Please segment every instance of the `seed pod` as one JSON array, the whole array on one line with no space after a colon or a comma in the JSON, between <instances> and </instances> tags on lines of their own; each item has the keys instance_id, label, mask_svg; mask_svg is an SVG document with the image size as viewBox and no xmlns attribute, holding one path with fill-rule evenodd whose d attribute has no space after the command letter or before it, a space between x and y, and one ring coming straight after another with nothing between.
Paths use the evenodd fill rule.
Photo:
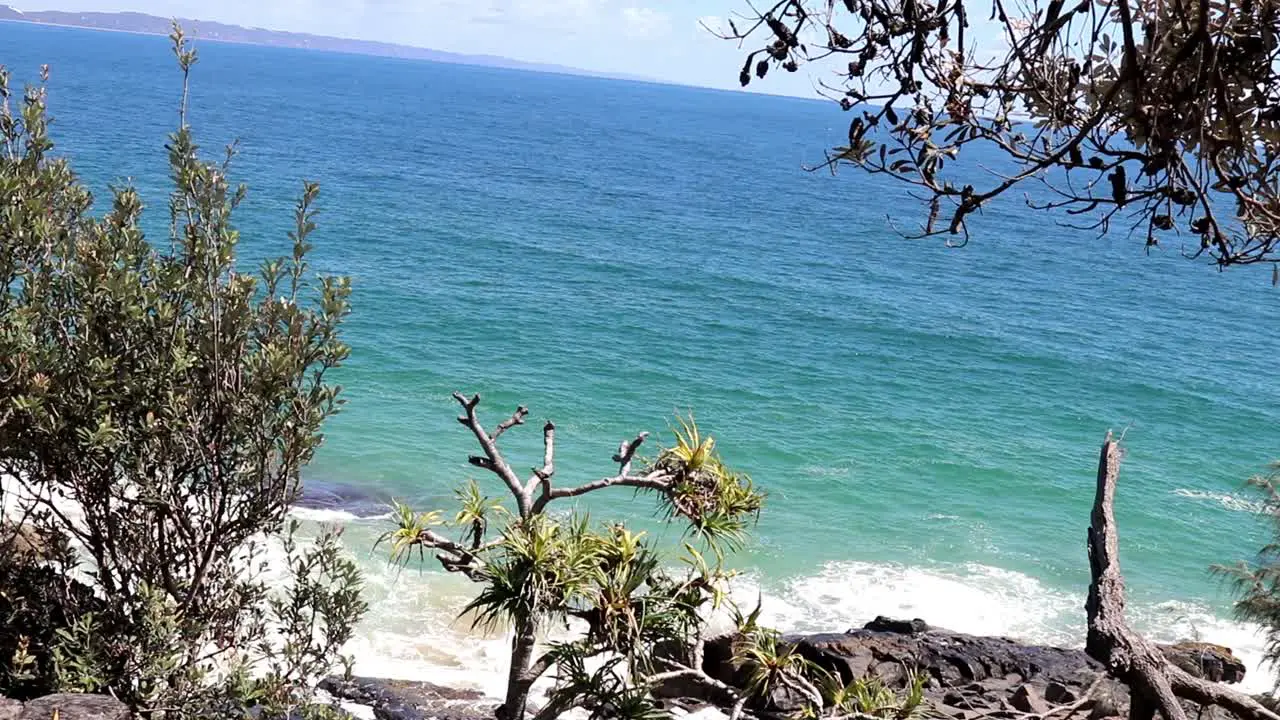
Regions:
<instances>
[{"instance_id":1,"label":"seed pod","mask_svg":"<svg viewBox=\"0 0 1280 720\"><path fill-rule=\"evenodd\" d=\"M755 72L757 77L763 79L766 75L769 68L767 60L761 60L756 64Z\"/></svg>"},{"instance_id":2,"label":"seed pod","mask_svg":"<svg viewBox=\"0 0 1280 720\"><path fill-rule=\"evenodd\" d=\"M1108 176L1111 184L1112 194L1112 198L1116 205L1122 207L1127 203L1127 182L1125 170L1123 165L1118 165L1115 170Z\"/></svg>"}]
</instances>

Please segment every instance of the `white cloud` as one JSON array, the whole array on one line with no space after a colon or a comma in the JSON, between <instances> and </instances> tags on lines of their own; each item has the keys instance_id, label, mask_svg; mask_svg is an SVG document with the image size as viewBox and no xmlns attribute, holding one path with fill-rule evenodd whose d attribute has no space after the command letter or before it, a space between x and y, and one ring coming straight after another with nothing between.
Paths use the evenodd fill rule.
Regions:
<instances>
[{"instance_id":1,"label":"white cloud","mask_svg":"<svg viewBox=\"0 0 1280 720\"><path fill-rule=\"evenodd\" d=\"M626 7L621 10L626 34L633 37L647 37L664 34L670 29L670 19L665 13L649 8Z\"/></svg>"}]
</instances>

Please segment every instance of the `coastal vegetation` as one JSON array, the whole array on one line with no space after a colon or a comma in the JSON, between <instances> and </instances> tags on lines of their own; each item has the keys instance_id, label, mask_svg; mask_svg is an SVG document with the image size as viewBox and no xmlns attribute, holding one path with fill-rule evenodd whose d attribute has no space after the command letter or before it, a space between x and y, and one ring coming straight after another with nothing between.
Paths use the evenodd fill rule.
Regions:
<instances>
[{"instance_id":1,"label":"coastal vegetation","mask_svg":"<svg viewBox=\"0 0 1280 720\"><path fill-rule=\"evenodd\" d=\"M656 714L649 688L681 679L699 684L741 712L749 694L714 679L703 671L704 629L709 613L727 602L729 572L723 567L724 551L740 547L765 498L748 477L726 466L712 437L703 433L692 418L680 420L672 443L646 462L638 454L649 433L622 442L613 458L617 473L574 486L556 486L555 424L543 424L543 459L526 479L518 475L499 447L499 438L510 429L524 425L530 411L522 405L490 432L478 417L479 396L453 395L463 411L458 421L473 433L483 453L469 458L471 464L496 476L508 492L513 509L483 494L474 481L458 490L459 508L451 523L462 535L456 541L434 528L443 525L441 512L416 513L404 505L397 505L398 527L384 535L393 559L406 560L414 553L432 552L446 571L462 573L482 587L464 611L475 626L511 628L512 649L505 701L498 712L500 720L523 719L532 685L547 673L555 674L554 688L534 719L550 720L577 706L589 709L594 716L640 719ZM554 504L613 488L655 495L661 514L685 524L687 538L678 571L672 571L650 539L617 523L594 524L585 514L553 515ZM576 638L552 643L535 658L540 633L571 618L583 625ZM763 675L758 686L799 676L784 668ZM754 658L770 652L756 648Z\"/></svg>"},{"instance_id":2,"label":"coastal vegetation","mask_svg":"<svg viewBox=\"0 0 1280 720\"><path fill-rule=\"evenodd\" d=\"M112 695L143 718L331 717L339 711L315 701L316 683L351 664L341 653L365 611L361 577L334 530L304 542L286 514L300 494L300 477L343 399L330 377L350 354L341 337L351 288L347 278L315 277L308 261L318 187L306 183L295 210L290 253L249 273L240 268L233 215L246 191L229 180L233 149L219 162L204 161L188 124L184 81L178 127L166 146L173 180L168 241L153 245L142 233L142 200L130 187L115 190L105 216L92 215L92 196L52 149L43 87L14 94L0 72L0 426L4 519L0 533L0 695L28 699L59 691ZM1092 695L1105 678L1121 683L1131 720L1186 720L1187 705L1222 707L1241 720L1280 720L1258 700L1216 684L1238 674L1228 650L1155 646L1127 625L1114 504L1121 460L1117 442L1104 441L1086 546L1091 566L1086 651L1031 649L1086 673L1088 688L1056 685L1052 702L1038 696L1028 676L1044 671L1003 640L981 649L1006 661L975 669L954 646L978 642L915 622L873 622L833 661L833 643L784 636L730 599L728 559L748 540L766 497L691 417L677 419L668 442L646 457L647 432L620 443L610 474L561 485L554 422L542 424L542 454L529 474L517 473L501 442L530 418L524 406L492 427L480 419L481 396L455 393L462 425L480 447L468 460L500 494L473 480L458 488L453 510L394 506L393 525L378 542L396 563L433 561L476 584L462 618L476 629L510 632L509 668L499 720L548 720L576 710L596 719L667 717L663 699L696 698L739 716L914 720L935 712L953 681L964 704L1008 689L1010 702L959 709L958 719L1043 720L1088 709L1101 719L1121 714ZM1071 28L1089 9L1049 9L1056 19L1015 43L1009 66L980 82L966 74L964 52L942 65L949 22L964 50L964 6L885 6L844 4L866 24L861 34L839 35L826 8L828 50L848 51L900 84L890 95L844 95L860 111L847 146L830 159L893 174L926 190L932 219L952 201L947 228L927 226L924 233L967 233L967 218L1005 190L956 189L939 178L943 165L971 141L995 142L1028 170L1003 181L1010 186L1054 170L1094 173L1061 207L1101 213L1100 230L1126 205L1145 223L1148 243L1183 220L1199 240L1190 252L1226 265L1272 260L1268 198L1251 184L1267 150L1227 152L1219 138L1196 140L1161 107L1129 107L1150 99L1146 76L1164 93L1192 81L1154 50L1116 49L1093 29L1090 43L1103 49L1082 81L1097 98L1075 97L1048 60ZM1239 582L1241 615L1271 630L1272 658L1280 657L1280 563L1269 546L1258 562L1224 570ZM645 534L582 513L579 498L628 491L652 500L659 516L684 530L676 555ZM743 79L766 76L773 63L792 69L816 18L800 2L783 2L755 20L773 39ZM1217 16L1202 9L1195 42L1170 29L1162 42L1195 59L1226 42ZM1257 92L1188 116L1225 136L1218 113L1257 111ZM1029 138L1014 131L1013 109L1036 106L1049 119ZM172 42L185 82L197 59L177 27ZM1094 23L1134 28L1123 0ZM1013 95L1004 115L984 115L978 98ZM1224 193L1236 197L1237 219L1219 221L1213 213ZM1279 518L1274 474L1256 480ZM917 654L888 655L871 641L897 642ZM728 634L710 637L716 612L732 620ZM286 560L282 578L264 560L276 548ZM954 653L927 668L921 647ZM1111 207L1092 196L1105 175ZM1009 32L1026 33L1025 24L1002 20ZM1230 670L1207 672L1205 657ZM876 112L859 104L888 98Z\"/></svg>"},{"instance_id":3,"label":"coastal vegetation","mask_svg":"<svg viewBox=\"0 0 1280 720\"><path fill-rule=\"evenodd\" d=\"M245 191L227 178L233 149L218 163L203 160L186 117L186 81L197 56L176 27L172 43L184 78L179 123L167 145L172 184L167 242L151 243L140 226L143 203L132 187L116 188L105 216L91 215L93 199L64 159L53 157L44 86L14 92L0 72L0 473L4 479L0 572L0 694L26 698L57 690L112 694L146 717L229 717L253 706L275 718L311 703L311 683L341 662L338 654L364 611L359 573L332 532L303 546L284 521L299 491L299 474L321 442L321 424L342 404L338 389L326 376L349 355L340 335L351 287L344 277L313 278L307 261L317 188L307 183L296 208L291 253L247 273L236 258L240 236L231 218ZM263 559L272 544L288 558L286 578L272 578Z\"/></svg>"}]
</instances>

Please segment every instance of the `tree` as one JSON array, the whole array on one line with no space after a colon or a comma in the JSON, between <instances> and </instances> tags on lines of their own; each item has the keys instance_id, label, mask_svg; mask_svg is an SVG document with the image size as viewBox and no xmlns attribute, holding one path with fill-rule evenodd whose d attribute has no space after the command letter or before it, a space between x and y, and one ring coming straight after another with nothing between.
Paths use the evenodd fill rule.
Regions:
<instances>
[{"instance_id":1,"label":"tree","mask_svg":"<svg viewBox=\"0 0 1280 720\"><path fill-rule=\"evenodd\" d=\"M1214 567L1216 573L1230 582L1237 598L1234 608L1236 616L1242 621L1254 623L1264 628L1266 635L1265 660L1274 665L1280 661L1280 463L1273 463L1267 472L1251 478L1247 484L1262 495L1262 513L1272 525L1273 540L1262 548L1253 562L1241 562L1235 565Z\"/></svg>"},{"instance_id":2,"label":"tree","mask_svg":"<svg viewBox=\"0 0 1280 720\"><path fill-rule=\"evenodd\" d=\"M949 235L967 243L970 218L1007 191L1033 181L1043 186L1042 201L1027 200L1036 209L1060 209L1101 233L1122 220L1151 247L1181 236L1191 239L1182 252L1192 257L1208 256L1220 266L1280 261L1280 198L1276 174L1280 166L1280 6L1269 0L1038 0L1013 4L1000 0L979 4L969 0L777 0L727 22L717 34L750 46L739 80L745 86L777 67L794 72L805 63L830 62L839 83L822 83L822 92L853 114L847 144L831 151L823 168L849 165L905 183L928 210L916 236ZM957 161L979 147L1008 161L1010 170L992 170L989 181L979 185L955 176Z\"/></svg>"},{"instance_id":3,"label":"tree","mask_svg":"<svg viewBox=\"0 0 1280 720\"><path fill-rule=\"evenodd\" d=\"M105 217L91 216L92 198L65 161L51 156L44 86L29 88L12 108L7 74L0 74L0 475L15 479L19 520L47 536L68 538L67 551L44 559L68 578L81 571L106 604L58 631L60 646L42 648L61 687L114 693L147 715L197 717L228 699L232 685L271 705L298 702L301 676L327 671L365 606L358 598L359 574L330 534L307 549L287 540L293 584L275 594L262 576L261 547L283 529L287 510L299 491L299 474L322 441L321 424L340 407L339 389L326 376L349 355L338 333L349 308L349 280L330 276L313 283L307 260L318 188L308 182L296 208L291 257L267 261L256 276L241 270L235 257L240 235L231 218L246 189L227 180L233 148L220 163L203 162L187 121L187 81L197 56L176 26L172 41L184 78L179 126L167 144L174 187L169 203L171 235L162 247L149 243L139 225L143 203L133 188L117 189ZM25 588L4 588L11 597Z\"/></svg>"},{"instance_id":4,"label":"tree","mask_svg":"<svg viewBox=\"0 0 1280 720\"><path fill-rule=\"evenodd\" d=\"M1108 432L1099 456L1095 496L1087 538L1087 546L1092 578L1086 603L1088 626L1086 651L1130 688L1130 720L1151 720L1157 711L1167 720L1188 720L1182 704L1184 700L1197 705L1222 707L1241 720L1280 720L1279 716L1252 697L1192 675L1172 662L1153 644L1130 629L1124 615L1125 601L1124 582L1120 567L1118 530L1114 512L1114 499L1119 479L1121 448Z\"/></svg>"},{"instance_id":5,"label":"tree","mask_svg":"<svg viewBox=\"0 0 1280 720\"><path fill-rule=\"evenodd\" d=\"M512 628L512 649L505 700L498 713L501 720L523 719L532 685L554 669L556 685L536 720L549 720L572 707L587 707L595 717L651 717L655 711L648 690L666 681L688 680L740 712L747 699L742 692L706 675L702 669L704 610L725 602L723 551L739 546L765 498L747 477L727 467L716 450L714 438L702 434L693 420L681 421L673 444L647 463L636 456L648 432L622 443L614 457L617 473L574 487L555 486L555 425L548 421L543 428L543 459L527 478L519 476L501 451L498 440L506 431L524 424L529 412L523 405L490 432L477 415L480 397L453 394L463 411L458 419L475 437L483 453L469 458L469 463L499 478L515 506L513 510L485 495L474 481L459 490L459 509L449 524L460 534L456 541L443 533L444 517L439 511L419 513L397 504L397 527L378 540L389 544L393 560L407 561L412 553L432 552L445 570L464 574L482 588L464 611L476 626ZM617 523L594 528L587 517L576 514L566 521L548 513L553 504L611 488L626 488L655 495L666 517L684 522L689 535L711 552L711 561L690 542L684 544L686 572L671 572L649 540ZM586 626L575 640L553 643L542 655L536 655L538 635L550 626L573 618Z\"/></svg>"}]
</instances>

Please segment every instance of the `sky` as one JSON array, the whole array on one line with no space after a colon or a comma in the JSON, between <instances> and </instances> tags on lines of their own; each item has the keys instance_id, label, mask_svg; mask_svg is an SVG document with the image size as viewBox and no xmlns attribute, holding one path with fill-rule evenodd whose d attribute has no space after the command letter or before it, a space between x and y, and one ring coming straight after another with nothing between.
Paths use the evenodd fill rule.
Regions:
<instances>
[{"instance_id":1,"label":"sky","mask_svg":"<svg viewBox=\"0 0 1280 720\"><path fill-rule=\"evenodd\" d=\"M560 64L602 72L621 73L678 83L723 88L738 88L737 77L745 55L735 44L712 36L701 24L723 28L725 18L748 10L747 0L16 0L6 0L21 10L134 11L160 16L210 20L246 26L388 42L470 54L492 54L526 61ZM751 89L775 93L815 97L814 78L808 72L778 73L761 82L753 82Z\"/></svg>"}]
</instances>

